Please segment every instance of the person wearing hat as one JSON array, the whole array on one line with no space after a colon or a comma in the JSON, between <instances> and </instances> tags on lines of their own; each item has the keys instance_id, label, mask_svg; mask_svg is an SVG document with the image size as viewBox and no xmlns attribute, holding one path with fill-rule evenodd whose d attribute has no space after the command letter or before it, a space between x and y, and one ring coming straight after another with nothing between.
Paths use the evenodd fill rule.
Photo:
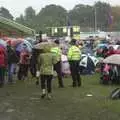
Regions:
<instances>
[{"instance_id":1,"label":"person wearing hat","mask_svg":"<svg viewBox=\"0 0 120 120\"><path fill-rule=\"evenodd\" d=\"M63 88L64 87L63 82L62 75L61 62L61 58L62 52L60 47L59 46L60 42L59 44L59 40L55 40L55 42L57 46L52 48L51 51L53 55L53 57L54 55L56 59L56 63L54 65L54 69L57 73L58 79L59 88Z\"/></svg>"},{"instance_id":2,"label":"person wearing hat","mask_svg":"<svg viewBox=\"0 0 120 120\"><path fill-rule=\"evenodd\" d=\"M73 82L72 86L74 87L79 86L81 86L81 78L79 72L79 64L81 55L81 51L80 50L77 46L76 44L76 40L74 39L72 39L71 43L71 47L69 49L68 54L68 58L70 65L71 74Z\"/></svg>"},{"instance_id":3,"label":"person wearing hat","mask_svg":"<svg viewBox=\"0 0 120 120\"><path fill-rule=\"evenodd\" d=\"M41 84L42 93L41 97L42 99L46 97L47 95L48 99L51 99L52 98L51 93L52 95L52 86L53 70L53 66L55 62L56 64L56 60L55 58L50 51L48 46L46 46L42 52L38 57L37 64L37 68L36 77L39 78L40 76Z\"/></svg>"}]
</instances>

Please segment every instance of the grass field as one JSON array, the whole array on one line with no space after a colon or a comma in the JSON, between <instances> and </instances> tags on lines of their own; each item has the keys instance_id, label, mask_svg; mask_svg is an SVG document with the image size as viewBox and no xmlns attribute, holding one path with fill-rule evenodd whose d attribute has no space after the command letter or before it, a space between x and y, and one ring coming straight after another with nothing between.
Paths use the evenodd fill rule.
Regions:
<instances>
[{"instance_id":1,"label":"grass field","mask_svg":"<svg viewBox=\"0 0 120 120\"><path fill-rule=\"evenodd\" d=\"M72 83L71 79L66 78L64 81L65 81L65 88L60 90L57 86L57 81L56 79L53 83L53 98L51 101L47 100L48 99L42 100L40 97L40 87L36 87L33 81L28 80L27 82L19 81L14 85L7 85L3 88L0 89L0 120L120 120L120 102L119 100L115 101L110 100L109 97L110 92L116 87L119 87L117 86L103 86L99 84L99 75L95 75L93 76L86 76L82 77L82 87L78 88L74 88L70 87L71 83ZM90 94L94 95L92 97L88 97L85 95Z\"/></svg>"}]
</instances>

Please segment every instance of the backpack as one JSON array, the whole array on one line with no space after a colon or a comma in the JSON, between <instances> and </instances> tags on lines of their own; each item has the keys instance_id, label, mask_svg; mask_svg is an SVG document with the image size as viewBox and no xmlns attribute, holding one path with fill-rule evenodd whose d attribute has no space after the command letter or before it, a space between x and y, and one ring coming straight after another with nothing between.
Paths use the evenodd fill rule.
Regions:
<instances>
[{"instance_id":1,"label":"backpack","mask_svg":"<svg viewBox=\"0 0 120 120\"><path fill-rule=\"evenodd\" d=\"M111 92L110 97L113 101L114 100L120 99L120 88L117 88L115 89Z\"/></svg>"}]
</instances>

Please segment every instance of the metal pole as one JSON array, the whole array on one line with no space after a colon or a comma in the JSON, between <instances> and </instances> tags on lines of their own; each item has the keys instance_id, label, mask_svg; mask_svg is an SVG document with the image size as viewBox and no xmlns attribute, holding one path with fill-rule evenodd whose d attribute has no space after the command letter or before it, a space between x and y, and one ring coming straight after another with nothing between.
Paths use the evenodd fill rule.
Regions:
<instances>
[{"instance_id":1,"label":"metal pole","mask_svg":"<svg viewBox=\"0 0 120 120\"><path fill-rule=\"evenodd\" d=\"M95 33L97 30L97 14L96 5L95 8Z\"/></svg>"}]
</instances>

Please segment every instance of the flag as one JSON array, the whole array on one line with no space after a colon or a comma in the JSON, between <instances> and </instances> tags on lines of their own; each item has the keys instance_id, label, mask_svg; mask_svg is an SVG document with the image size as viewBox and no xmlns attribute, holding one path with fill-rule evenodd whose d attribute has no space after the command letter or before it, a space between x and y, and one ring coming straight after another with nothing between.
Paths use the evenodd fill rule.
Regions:
<instances>
[{"instance_id":1,"label":"flag","mask_svg":"<svg viewBox=\"0 0 120 120\"><path fill-rule=\"evenodd\" d=\"M54 32L57 33L58 31L57 27L56 29L55 27Z\"/></svg>"},{"instance_id":2,"label":"flag","mask_svg":"<svg viewBox=\"0 0 120 120\"><path fill-rule=\"evenodd\" d=\"M113 18L111 9L109 9L108 12L108 23L109 25L113 24Z\"/></svg>"},{"instance_id":3,"label":"flag","mask_svg":"<svg viewBox=\"0 0 120 120\"><path fill-rule=\"evenodd\" d=\"M67 26L70 27L71 25L71 20L68 15L67 20Z\"/></svg>"},{"instance_id":4,"label":"flag","mask_svg":"<svg viewBox=\"0 0 120 120\"><path fill-rule=\"evenodd\" d=\"M108 19L108 23L110 26L113 22L113 17L109 12Z\"/></svg>"},{"instance_id":5,"label":"flag","mask_svg":"<svg viewBox=\"0 0 120 120\"><path fill-rule=\"evenodd\" d=\"M67 28L65 26L63 29L63 33L67 33Z\"/></svg>"}]
</instances>

